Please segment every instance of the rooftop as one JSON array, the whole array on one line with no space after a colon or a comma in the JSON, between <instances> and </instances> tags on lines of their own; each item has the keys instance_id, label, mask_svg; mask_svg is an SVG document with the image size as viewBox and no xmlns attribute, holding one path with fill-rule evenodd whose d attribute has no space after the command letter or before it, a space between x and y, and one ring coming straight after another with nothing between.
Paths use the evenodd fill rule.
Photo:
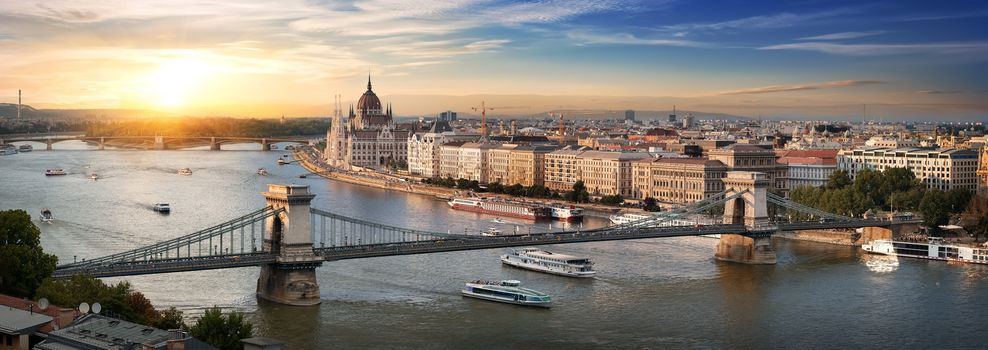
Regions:
<instances>
[{"instance_id":1,"label":"rooftop","mask_svg":"<svg viewBox=\"0 0 988 350\"><path fill-rule=\"evenodd\" d=\"M9 306L4 307L0 307L0 333L15 335L20 334L32 333L37 329L46 324L52 321L52 317L40 313L21 310Z\"/></svg>"}]
</instances>

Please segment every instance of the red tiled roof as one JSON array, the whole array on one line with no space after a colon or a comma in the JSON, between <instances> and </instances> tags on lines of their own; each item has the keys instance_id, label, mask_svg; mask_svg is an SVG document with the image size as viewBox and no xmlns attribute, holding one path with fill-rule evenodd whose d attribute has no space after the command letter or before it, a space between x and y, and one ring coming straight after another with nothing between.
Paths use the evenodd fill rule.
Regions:
<instances>
[{"instance_id":1,"label":"red tiled roof","mask_svg":"<svg viewBox=\"0 0 988 350\"><path fill-rule=\"evenodd\" d=\"M840 150L834 149L824 149L822 150L776 150L776 155L780 157L807 157L830 158L835 158Z\"/></svg>"},{"instance_id":2,"label":"red tiled roof","mask_svg":"<svg viewBox=\"0 0 988 350\"><path fill-rule=\"evenodd\" d=\"M41 310L40 306L35 302L30 300L3 294L0 294L0 306L11 307L26 311L31 311L50 316L54 319L47 324L38 329L38 332L44 333L48 333L54 330L55 323L62 327L68 326L69 321L64 324L57 324L61 322L59 316L65 313L75 313L74 309L67 308L51 305L46 310Z\"/></svg>"}]
</instances>

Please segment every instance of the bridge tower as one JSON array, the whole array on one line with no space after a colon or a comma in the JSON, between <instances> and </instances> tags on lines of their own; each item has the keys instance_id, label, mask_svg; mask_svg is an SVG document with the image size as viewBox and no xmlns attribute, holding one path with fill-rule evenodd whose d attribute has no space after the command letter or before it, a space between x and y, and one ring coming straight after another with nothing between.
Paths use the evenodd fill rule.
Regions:
<instances>
[{"instance_id":1,"label":"bridge tower","mask_svg":"<svg viewBox=\"0 0 988 350\"><path fill-rule=\"evenodd\" d=\"M723 217L724 224L742 224L751 229L769 223L767 204L767 192L771 183L765 173L741 171L729 171L723 180L728 197L739 193L743 193L739 198L726 202ZM776 255L771 246L771 234L762 234L743 235L731 234L722 234L716 252L715 257L720 260L751 264L776 264Z\"/></svg>"},{"instance_id":2,"label":"bridge tower","mask_svg":"<svg viewBox=\"0 0 988 350\"><path fill-rule=\"evenodd\" d=\"M267 192L262 193L266 199L268 205L276 209L285 209L276 216L267 218L262 248L276 257L276 261L262 266L258 280L256 292L258 297L278 303L301 306L316 305L321 302L315 270L323 262L322 258L314 254L312 238L310 230L310 202L316 196L308 191L308 186L300 185L283 185L269 184Z\"/></svg>"},{"instance_id":3,"label":"bridge tower","mask_svg":"<svg viewBox=\"0 0 988 350\"><path fill-rule=\"evenodd\" d=\"M219 143L217 142L215 137L211 137L210 140L210 150L221 150L221 147Z\"/></svg>"}]
</instances>

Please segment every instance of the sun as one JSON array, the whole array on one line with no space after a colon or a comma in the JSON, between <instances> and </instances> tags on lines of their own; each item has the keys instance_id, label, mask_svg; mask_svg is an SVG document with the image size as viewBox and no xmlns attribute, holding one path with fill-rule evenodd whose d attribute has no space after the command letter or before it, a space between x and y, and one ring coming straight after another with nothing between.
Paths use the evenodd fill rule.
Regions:
<instances>
[{"instance_id":1,"label":"sun","mask_svg":"<svg viewBox=\"0 0 988 350\"><path fill-rule=\"evenodd\" d=\"M149 98L154 104L160 107L173 108L185 106L197 85L201 83L209 71L208 66L203 62L189 58L179 58L162 62L152 74L148 82Z\"/></svg>"}]
</instances>

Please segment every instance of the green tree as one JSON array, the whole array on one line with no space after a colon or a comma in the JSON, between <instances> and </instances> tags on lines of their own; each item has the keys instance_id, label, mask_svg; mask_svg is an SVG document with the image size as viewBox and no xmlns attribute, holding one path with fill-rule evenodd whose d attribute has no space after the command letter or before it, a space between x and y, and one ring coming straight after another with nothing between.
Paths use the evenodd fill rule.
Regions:
<instances>
[{"instance_id":1,"label":"green tree","mask_svg":"<svg viewBox=\"0 0 988 350\"><path fill-rule=\"evenodd\" d=\"M830 189L841 189L851 184L852 182L847 171L842 169L833 171L829 177L826 187Z\"/></svg>"},{"instance_id":2,"label":"green tree","mask_svg":"<svg viewBox=\"0 0 988 350\"><path fill-rule=\"evenodd\" d=\"M661 208L658 203L656 199L652 197L648 197L643 200L643 209L650 212L657 212L661 211Z\"/></svg>"},{"instance_id":3,"label":"green tree","mask_svg":"<svg viewBox=\"0 0 988 350\"><path fill-rule=\"evenodd\" d=\"M590 201L590 195L583 181L581 180L574 183L572 191L571 191L566 194L566 199L573 202L581 203L585 203Z\"/></svg>"},{"instance_id":4,"label":"green tree","mask_svg":"<svg viewBox=\"0 0 988 350\"><path fill-rule=\"evenodd\" d=\"M960 215L961 221L961 225L971 234L983 240L988 238L988 196L982 195L974 195L969 202L964 212Z\"/></svg>"},{"instance_id":5,"label":"green tree","mask_svg":"<svg viewBox=\"0 0 988 350\"><path fill-rule=\"evenodd\" d=\"M973 195L970 190L962 188L954 188L945 193L946 197L947 207L950 213L957 213L963 211L967 206L971 200Z\"/></svg>"},{"instance_id":6,"label":"green tree","mask_svg":"<svg viewBox=\"0 0 988 350\"><path fill-rule=\"evenodd\" d=\"M619 205L623 203L624 202L624 198L620 195L610 195L606 196L602 196L600 200L601 203L607 205Z\"/></svg>"},{"instance_id":7,"label":"green tree","mask_svg":"<svg viewBox=\"0 0 988 350\"><path fill-rule=\"evenodd\" d=\"M488 183L488 191L494 193L503 193L504 191L504 186L500 183L498 182Z\"/></svg>"},{"instance_id":8,"label":"green tree","mask_svg":"<svg viewBox=\"0 0 988 350\"><path fill-rule=\"evenodd\" d=\"M949 206L948 199L945 193L937 189L933 189L927 191L920 203L919 210L923 216L923 224L935 232L939 230L939 226L947 223L949 219Z\"/></svg>"},{"instance_id":9,"label":"green tree","mask_svg":"<svg viewBox=\"0 0 988 350\"><path fill-rule=\"evenodd\" d=\"M114 285L108 285L96 278L82 275L76 275L66 279L46 279L38 289L37 296L49 299L53 305L74 306L84 302L92 303L99 302L104 310L128 321L143 324L147 324L153 308L148 300L141 295L133 295L130 284L124 281L118 283Z\"/></svg>"},{"instance_id":10,"label":"green tree","mask_svg":"<svg viewBox=\"0 0 988 350\"><path fill-rule=\"evenodd\" d=\"M175 329L181 329L186 328L183 319L183 312L178 310L174 306L167 309L160 311L155 319L149 325L153 327L166 330Z\"/></svg>"},{"instance_id":11,"label":"green tree","mask_svg":"<svg viewBox=\"0 0 988 350\"><path fill-rule=\"evenodd\" d=\"M23 210L0 211L0 293L12 295L18 297L33 297L42 282L54 272L58 259L53 255L45 253L40 245L40 230L33 223L29 214Z\"/></svg>"},{"instance_id":12,"label":"green tree","mask_svg":"<svg viewBox=\"0 0 988 350\"><path fill-rule=\"evenodd\" d=\"M222 312L217 306L206 310L202 317L197 320L196 324L187 329L190 335L207 343L221 350L233 350L242 349L241 339L252 337L253 333L253 327L251 323L245 320L243 314L236 312L231 312L225 315Z\"/></svg>"}]
</instances>

